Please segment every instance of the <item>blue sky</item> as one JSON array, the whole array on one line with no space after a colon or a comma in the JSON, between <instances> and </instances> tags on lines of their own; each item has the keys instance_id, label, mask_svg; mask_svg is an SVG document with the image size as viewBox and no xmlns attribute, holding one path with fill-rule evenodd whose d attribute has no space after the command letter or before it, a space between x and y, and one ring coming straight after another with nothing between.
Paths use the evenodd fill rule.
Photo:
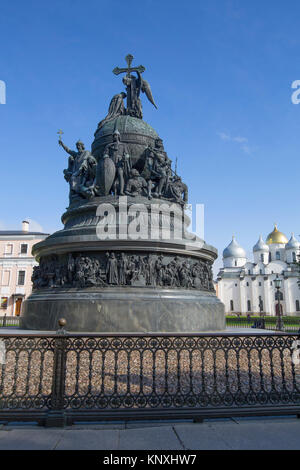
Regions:
<instances>
[{"instance_id":1,"label":"blue sky","mask_svg":"<svg viewBox=\"0 0 300 470\"><path fill-rule=\"evenodd\" d=\"M251 250L261 232L265 238L277 221L280 230L289 236L292 231L299 235L299 200L300 106L291 103L292 82L300 78L300 30L299 26L300 4L297 0L282 1L256 0L186 0L103 1L99 0L27 1L1 2L0 27L1 46L0 65L0 79L7 83L7 103L0 106L0 139L2 178L0 188L2 200L0 222L2 228L18 228L25 217L39 223L46 232L61 228L60 216L68 204L68 188L62 173L67 163L67 156L57 144L57 129L63 128L65 144L73 148L78 137L90 148L97 123L105 116L112 95L122 90L121 79L111 74L114 67L123 65L126 53L134 54L135 63L146 66L145 78L150 82L158 110L143 100L144 117L161 135L170 159L178 158L178 171L189 187L191 204L205 203L205 237L207 242L217 247L220 253L229 242L233 233L246 250Z\"/></svg>"}]
</instances>

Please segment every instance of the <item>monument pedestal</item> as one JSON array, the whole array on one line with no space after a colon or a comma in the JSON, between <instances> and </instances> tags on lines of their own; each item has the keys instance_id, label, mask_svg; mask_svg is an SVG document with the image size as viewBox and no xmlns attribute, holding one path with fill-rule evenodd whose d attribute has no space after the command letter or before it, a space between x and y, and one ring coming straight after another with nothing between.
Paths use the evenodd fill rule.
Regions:
<instances>
[{"instance_id":1,"label":"monument pedestal","mask_svg":"<svg viewBox=\"0 0 300 470\"><path fill-rule=\"evenodd\" d=\"M114 287L112 288L89 288L84 290L76 289L61 289L58 293L47 290L32 294L26 302L21 321L21 328L47 330L56 330L59 318L66 318L68 331L97 332L141 332L145 333L158 332L171 332L194 333L205 331L225 330L224 306L214 293L207 292L184 290L161 289L130 287Z\"/></svg>"}]
</instances>

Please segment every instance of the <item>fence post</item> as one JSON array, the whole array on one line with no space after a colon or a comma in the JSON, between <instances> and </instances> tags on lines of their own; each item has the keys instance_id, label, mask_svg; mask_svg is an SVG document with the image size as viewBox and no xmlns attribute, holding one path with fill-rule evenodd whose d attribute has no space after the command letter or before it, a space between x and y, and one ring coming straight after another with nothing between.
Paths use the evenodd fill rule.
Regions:
<instances>
[{"instance_id":1,"label":"fence post","mask_svg":"<svg viewBox=\"0 0 300 470\"><path fill-rule=\"evenodd\" d=\"M2 326L5 327L6 325L6 312L3 319L3 323Z\"/></svg>"},{"instance_id":2,"label":"fence post","mask_svg":"<svg viewBox=\"0 0 300 470\"><path fill-rule=\"evenodd\" d=\"M66 347L67 338L65 328L66 320L61 318L58 322L60 328L57 332L54 342L54 354L53 373L51 397L51 408L47 416L45 423L45 427L63 427L66 423L66 415L64 407L64 401L66 370L66 358L67 360Z\"/></svg>"}]
</instances>

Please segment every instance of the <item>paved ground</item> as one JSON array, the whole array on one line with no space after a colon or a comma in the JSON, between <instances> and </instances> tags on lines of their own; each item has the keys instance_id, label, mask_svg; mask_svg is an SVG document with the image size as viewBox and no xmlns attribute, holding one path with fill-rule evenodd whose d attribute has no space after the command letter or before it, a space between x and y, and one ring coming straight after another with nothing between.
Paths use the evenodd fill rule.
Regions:
<instances>
[{"instance_id":1,"label":"paved ground","mask_svg":"<svg viewBox=\"0 0 300 470\"><path fill-rule=\"evenodd\" d=\"M12 423L8 425L0 425L0 450L133 450L229 450L233 449L252 450L300 450L300 420L295 417L280 417L278 418L247 418L216 420L206 420L202 423L194 423L185 421L151 422L139 422L108 424L80 424L62 429L58 428L45 428L27 424Z\"/></svg>"}]
</instances>

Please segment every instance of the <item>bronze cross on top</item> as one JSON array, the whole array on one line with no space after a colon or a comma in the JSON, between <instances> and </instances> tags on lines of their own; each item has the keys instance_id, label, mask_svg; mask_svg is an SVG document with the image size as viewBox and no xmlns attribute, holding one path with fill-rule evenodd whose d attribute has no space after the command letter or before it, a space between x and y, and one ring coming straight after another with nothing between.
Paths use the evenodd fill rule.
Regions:
<instances>
[{"instance_id":1,"label":"bronze cross on top","mask_svg":"<svg viewBox=\"0 0 300 470\"><path fill-rule=\"evenodd\" d=\"M130 54L128 54L125 58L125 59L127 63L127 68L121 68L117 67L113 69L113 73L116 75L118 75L121 73L127 73L127 76L130 76L130 73L136 71L140 72L138 73L142 73L145 71L145 67L141 65L136 67L131 67L132 60L135 58Z\"/></svg>"}]
</instances>

